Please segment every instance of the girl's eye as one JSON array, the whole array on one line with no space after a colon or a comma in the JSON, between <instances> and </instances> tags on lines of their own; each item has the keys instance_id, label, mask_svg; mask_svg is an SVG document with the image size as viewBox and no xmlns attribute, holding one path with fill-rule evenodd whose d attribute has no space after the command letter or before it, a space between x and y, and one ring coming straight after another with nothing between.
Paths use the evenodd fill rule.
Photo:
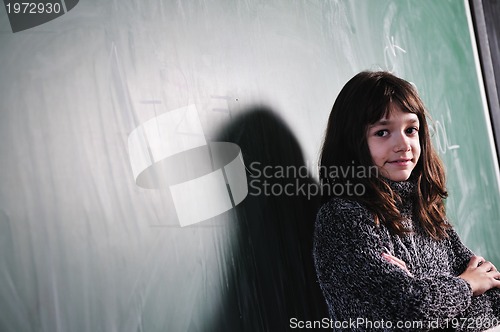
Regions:
<instances>
[{"instance_id":1,"label":"girl's eye","mask_svg":"<svg viewBox=\"0 0 500 332\"><path fill-rule=\"evenodd\" d=\"M413 127L409 128L406 130L407 134L414 134L418 133L418 128L416 127Z\"/></svg>"},{"instance_id":2,"label":"girl's eye","mask_svg":"<svg viewBox=\"0 0 500 332\"><path fill-rule=\"evenodd\" d=\"M375 136L382 137L384 137L388 135L388 130L380 130L375 132Z\"/></svg>"}]
</instances>

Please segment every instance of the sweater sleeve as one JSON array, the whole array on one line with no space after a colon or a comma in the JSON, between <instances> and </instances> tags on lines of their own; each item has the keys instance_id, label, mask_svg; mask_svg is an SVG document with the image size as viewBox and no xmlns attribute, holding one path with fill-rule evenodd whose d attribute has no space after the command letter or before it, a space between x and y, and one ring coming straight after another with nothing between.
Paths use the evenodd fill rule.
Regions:
<instances>
[{"instance_id":1,"label":"sweater sleeve","mask_svg":"<svg viewBox=\"0 0 500 332\"><path fill-rule=\"evenodd\" d=\"M475 254L464 245L456 232L452 229L447 231L448 232L454 271L457 276L464 272L470 259ZM495 288L488 291L476 301L473 301L472 306L474 307L479 306L483 312L487 302L493 312L494 316L498 318L498 322L500 322L500 289ZM483 303L480 305L476 305L476 302Z\"/></svg>"},{"instance_id":2,"label":"sweater sleeve","mask_svg":"<svg viewBox=\"0 0 500 332\"><path fill-rule=\"evenodd\" d=\"M454 317L466 310L470 304L472 293L469 285L460 278L448 275L420 278L412 277L402 269L386 261L382 256L384 249L371 216L368 211L355 202L349 202L350 206L335 206L330 202L323 207L318 214L316 225L314 256L320 285L328 302L347 303L363 302L367 299L377 299L380 306L400 320L410 320L433 321ZM350 315L357 316L355 309Z\"/></svg>"},{"instance_id":3,"label":"sweater sleeve","mask_svg":"<svg viewBox=\"0 0 500 332\"><path fill-rule=\"evenodd\" d=\"M488 327L500 324L500 289L493 288L495 289L491 289L481 296L474 298L473 299L469 308L465 313L465 317L483 317L484 323L492 325ZM471 250L464 245L459 236L454 229L450 229L447 231L449 236L450 254L454 275L458 276L464 272L471 258L474 254Z\"/></svg>"},{"instance_id":4,"label":"sweater sleeve","mask_svg":"<svg viewBox=\"0 0 500 332\"><path fill-rule=\"evenodd\" d=\"M454 275L458 276L464 272L472 256L474 255L472 251L464 245L458 235L454 229L450 229L447 231L449 238L448 238L450 249L450 260L452 263L452 267Z\"/></svg>"}]
</instances>

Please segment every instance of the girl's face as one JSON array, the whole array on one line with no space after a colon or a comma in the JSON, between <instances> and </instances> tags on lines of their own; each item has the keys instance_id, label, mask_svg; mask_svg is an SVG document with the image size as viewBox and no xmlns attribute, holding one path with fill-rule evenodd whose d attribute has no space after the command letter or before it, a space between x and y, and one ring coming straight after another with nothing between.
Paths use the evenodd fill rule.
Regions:
<instances>
[{"instance_id":1,"label":"girl's face","mask_svg":"<svg viewBox=\"0 0 500 332\"><path fill-rule=\"evenodd\" d=\"M412 113L403 112L396 104L392 104L388 115L367 128L367 142L373 162L379 169L381 175L393 181L404 181L409 178L419 159L421 150L419 140L419 121L417 115Z\"/></svg>"}]
</instances>

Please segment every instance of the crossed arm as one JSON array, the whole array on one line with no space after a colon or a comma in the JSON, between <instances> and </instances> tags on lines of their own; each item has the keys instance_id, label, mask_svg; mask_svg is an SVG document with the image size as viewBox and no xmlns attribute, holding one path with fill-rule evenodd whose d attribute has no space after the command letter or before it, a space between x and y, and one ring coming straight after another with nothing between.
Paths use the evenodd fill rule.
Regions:
<instances>
[{"instance_id":1,"label":"crossed arm","mask_svg":"<svg viewBox=\"0 0 500 332\"><path fill-rule=\"evenodd\" d=\"M408 320L434 320L454 317L467 310L471 301L471 288L465 280L449 274L415 277L410 274L404 263L396 257L381 256L385 250L377 234L370 214L362 207L350 206L346 209L335 207L328 207L318 215L315 256L319 281L327 299L333 303L359 299L363 300L377 298L378 307L385 312L391 312L395 319ZM350 313L345 311L344 315L356 315L356 309ZM344 285L341 290L338 285Z\"/></svg>"},{"instance_id":2,"label":"crossed arm","mask_svg":"<svg viewBox=\"0 0 500 332\"><path fill-rule=\"evenodd\" d=\"M491 262L473 254L468 248L463 245L455 231L449 230L448 248L451 273L435 276L423 276L415 277L400 258L387 254L370 221L371 215L361 207L351 206L347 209L329 208L318 215L318 223L315 256L319 280L325 293L330 293L333 302L338 295L334 285L341 283L349 286L345 291L360 299L367 295L380 296L380 299L388 308L394 306L394 310L402 317L430 318L435 317L443 318L452 317L466 311L472 299L486 292L493 302L500 304L500 273ZM497 288L493 293L486 291Z\"/></svg>"},{"instance_id":3,"label":"crossed arm","mask_svg":"<svg viewBox=\"0 0 500 332\"><path fill-rule=\"evenodd\" d=\"M474 296L478 296L493 288L500 288L500 273L492 263L479 256L472 256L465 270L459 277L465 280L470 286ZM404 261L401 260L396 257L386 253L382 253L383 258L402 269L410 276L412 276L411 272L408 269Z\"/></svg>"}]
</instances>

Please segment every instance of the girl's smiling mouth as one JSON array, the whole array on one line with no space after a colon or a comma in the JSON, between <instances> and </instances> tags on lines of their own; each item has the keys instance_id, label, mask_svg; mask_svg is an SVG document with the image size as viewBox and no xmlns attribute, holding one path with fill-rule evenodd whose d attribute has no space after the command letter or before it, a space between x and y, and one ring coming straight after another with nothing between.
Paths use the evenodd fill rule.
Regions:
<instances>
[{"instance_id":1,"label":"girl's smiling mouth","mask_svg":"<svg viewBox=\"0 0 500 332\"><path fill-rule=\"evenodd\" d=\"M386 162L393 165L404 166L405 166L411 163L412 161L412 159L410 158L402 158Z\"/></svg>"}]
</instances>

